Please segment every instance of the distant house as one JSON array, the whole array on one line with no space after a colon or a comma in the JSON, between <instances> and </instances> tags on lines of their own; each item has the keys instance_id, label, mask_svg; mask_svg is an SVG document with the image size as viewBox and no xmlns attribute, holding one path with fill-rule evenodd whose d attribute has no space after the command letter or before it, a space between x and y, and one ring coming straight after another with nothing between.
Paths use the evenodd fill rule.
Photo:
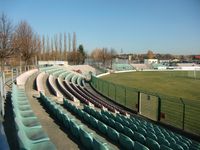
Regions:
<instances>
[{"instance_id":1,"label":"distant house","mask_svg":"<svg viewBox=\"0 0 200 150\"><path fill-rule=\"evenodd\" d=\"M144 64L157 64L158 63L158 59L144 59Z\"/></svg>"},{"instance_id":2,"label":"distant house","mask_svg":"<svg viewBox=\"0 0 200 150\"><path fill-rule=\"evenodd\" d=\"M154 63L155 64L152 64L153 69L162 70L166 70L167 68L168 67L162 64L158 64Z\"/></svg>"}]
</instances>

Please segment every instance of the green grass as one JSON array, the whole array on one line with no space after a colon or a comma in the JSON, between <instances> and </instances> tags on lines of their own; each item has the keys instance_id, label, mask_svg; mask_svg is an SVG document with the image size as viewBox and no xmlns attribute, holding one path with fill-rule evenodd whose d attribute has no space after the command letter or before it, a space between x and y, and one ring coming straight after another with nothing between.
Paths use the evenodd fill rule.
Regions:
<instances>
[{"instance_id":1,"label":"green grass","mask_svg":"<svg viewBox=\"0 0 200 150\"><path fill-rule=\"evenodd\" d=\"M113 83L128 87L140 89L150 92L163 94L169 96L171 96L180 97L184 99L195 100L200 100L200 94L199 90L200 88L200 79L195 80L195 79L184 77L184 75L187 75L187 72L182 72L178 71L176 72L135 72L127 73L113 74L102 77L102 79L106 80Z\"/></svg>"},{"instance_id":2,"label":"green grass","mask_svg":"<svg viewBox=\"0 0 200 150\"><path fill-rule=\"evenodd\" d=\"M105 76L100 79L95 77L91 80L93 85L98 91L114 100L115 101L135 111L138 111L137 107L138 105L138 91L140 91L140 98L142 115L155 120L159 114L158 101L158 97L151 94L152 93L157 93L161 99L160 112L166 116L160 119L161 122L183 129L186 131L191 132L195 134L200 135L200 118L197 116L200 116L200 91L199 93L200 85L200 79L187 78L188 72L179 71L175 72L168 71L170 72L137 72L127 73L113 74ZM149 95L150 93L151 101L148 100ZM184 105L180 99L181 97L184 101ZM185 109L183 108L185 103Z\"/></svg>"}]
</instances>

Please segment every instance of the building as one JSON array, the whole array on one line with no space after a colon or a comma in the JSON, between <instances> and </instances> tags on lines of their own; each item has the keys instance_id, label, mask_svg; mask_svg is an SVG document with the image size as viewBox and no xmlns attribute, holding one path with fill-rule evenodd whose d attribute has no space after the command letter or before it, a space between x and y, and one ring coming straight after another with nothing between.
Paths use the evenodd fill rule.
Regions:
<instances>
[{"instance_id":1,"label":"building","mask_svg":"<svg viewBox=\"0 0 200 150\"><path fill-rule=\"evenodd\" d=\"M157 64L158 63L158 59L144 59L144 64Z\"/></svg>"}]
</instances>

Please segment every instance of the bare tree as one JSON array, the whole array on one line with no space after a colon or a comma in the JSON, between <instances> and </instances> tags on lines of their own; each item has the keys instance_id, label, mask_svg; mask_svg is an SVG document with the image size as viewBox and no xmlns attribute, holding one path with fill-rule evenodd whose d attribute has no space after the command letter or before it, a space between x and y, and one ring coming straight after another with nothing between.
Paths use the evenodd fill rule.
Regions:
<instances>
[{"instance_id":1,"label":"bare tree","mask_svg":"<svg viewBox=\"0 0 200 150\"><path fill-rule=\"evenodd\" d=\"M45 36L43 34L42 39L42 60L46 60L45 55Z\"/></svg>"},{"instance_id":2,"label":"bare tree","mask_svg":"<svg viewBox=\"0 0 200 150\"><path fill-rule=\"evenodd\" d=\"M38 49L40 45L40 41L38 37L33 31L31 27L26 21L21 21L23 22L20 22L16 30L16 38L18 43L20 43L20 47L19 47L22 58L24 60L25 64L25 69L29 61L30 61L32 57L34 57L37 53Z\"/></svg>"},{"instance_id":3,"label":"bare tree","mask_svg":"<svg viewBox=\"0 0 200 150\"><path fill-rule=\"evenodd\" d=\"M46 41L46 59L49 60L50 56L49 58L50 54L50 47L49 36L47 34Z\"/></svg>"},{"instance_id":4,"label":"bare tree","mask_svg":"<svg viewBox=\"0 0 200 150\"><path fill-rule=\"evenodd\" d=\"M51 39L51 59L54 60L55 60L54 51L54 44L52 36Z\"/></svg>"},{"instance_id":5,"label":"bare tree","mask_svg":"<svg viewBox=\"0 0 200 150\"><path fill-rule=\"evenodd\" d=\"M10 57L11 57L12 53L13 55L15 51L18 47L17 45L20 43L16 42L15 43L15 39L13 35L13 27L11 22L7 16L3 13L2 13L0 17L0 55L1 69L3 72L4 68L5 60Z\"/></svg>"},{"instance_id":6,"label":"bare tree","mask_svg":"<svg viewBox=\"0 0 200 150\"><path fill-rule=\"evenodd\" d=\"M70 53L71 49L71 36L69 32L68 34L68 50Z\"/></svg>"},{"instance_id":7,"label":"bare tree","mask_svg":"<svg viewBox=\"0 0 200 150\"><path fill-rule=\"evenodd\" d=\"M67 44L66 31L64 34L64 60L68 59L67 58Z\"/></svg>"},{"instance_id":8,"label":"bare tree","mask_svg":"<svg viewBox=\"0 0 200 150\"><path fill-rule=\"evenodd\" d=\"M73 32L73 46L72 44L73 48L72 46L73 52L73 59L74 65L77 64L77 59L76 46L76 34L77 33Z\"/></svg>"},{"instance_id":9,"label":"bare tree","mask_svg":"<svg viewBox=\"0 0 200 150\"><path fill-rule=\"evenodd\" d=\"M76 51L76 34L77 33L73 32L73 51Z\"/></svg>"},{"instance_id":10,"label":"bare tree","mask_svg":"<svg viewBox=\"0 0 200 150\"><path fill-rule=\"evenodd\" d=\"M60 35L59 38L59 60L62 60L62 33L58 34Z\"/></svg>"},{"instance_id":11,"label":"bare tree","mask_svg":"<svg viewBox=\"0 0 200 150\"><path fill-rule=\"evenodd\" d=\"M58 41L57 34L54 35L54 39L55 53L55 60L59 59L58 58L57 55L58 57Z\"/></svg>"}]
</instances>

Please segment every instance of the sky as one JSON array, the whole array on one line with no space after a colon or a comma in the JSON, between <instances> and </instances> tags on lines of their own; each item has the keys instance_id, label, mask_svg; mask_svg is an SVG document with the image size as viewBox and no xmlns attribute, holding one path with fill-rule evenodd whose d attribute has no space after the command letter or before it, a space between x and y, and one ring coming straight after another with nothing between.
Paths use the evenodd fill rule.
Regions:
<instances>
[{"instance_id":1,"label":"sky","mask_svg":"<svg viewBox=\"0 0 200 150\"><path fill-rule=\"evenodd\" d=\"M71 32L70 33L76 32L77 40L77 44L83 44L86 51L91 52L93 49L105 47L115 49L119 52L123 51L123 53L145 53L149 50L151 50L155 53L188 54L200 54L200 0L0 0L0 13L4 12L13 22L14 24L18 24L20 21L25 20L31 25L34 31L42 35L53 35L57 33Z\"/></svg>"}]
</instances>

